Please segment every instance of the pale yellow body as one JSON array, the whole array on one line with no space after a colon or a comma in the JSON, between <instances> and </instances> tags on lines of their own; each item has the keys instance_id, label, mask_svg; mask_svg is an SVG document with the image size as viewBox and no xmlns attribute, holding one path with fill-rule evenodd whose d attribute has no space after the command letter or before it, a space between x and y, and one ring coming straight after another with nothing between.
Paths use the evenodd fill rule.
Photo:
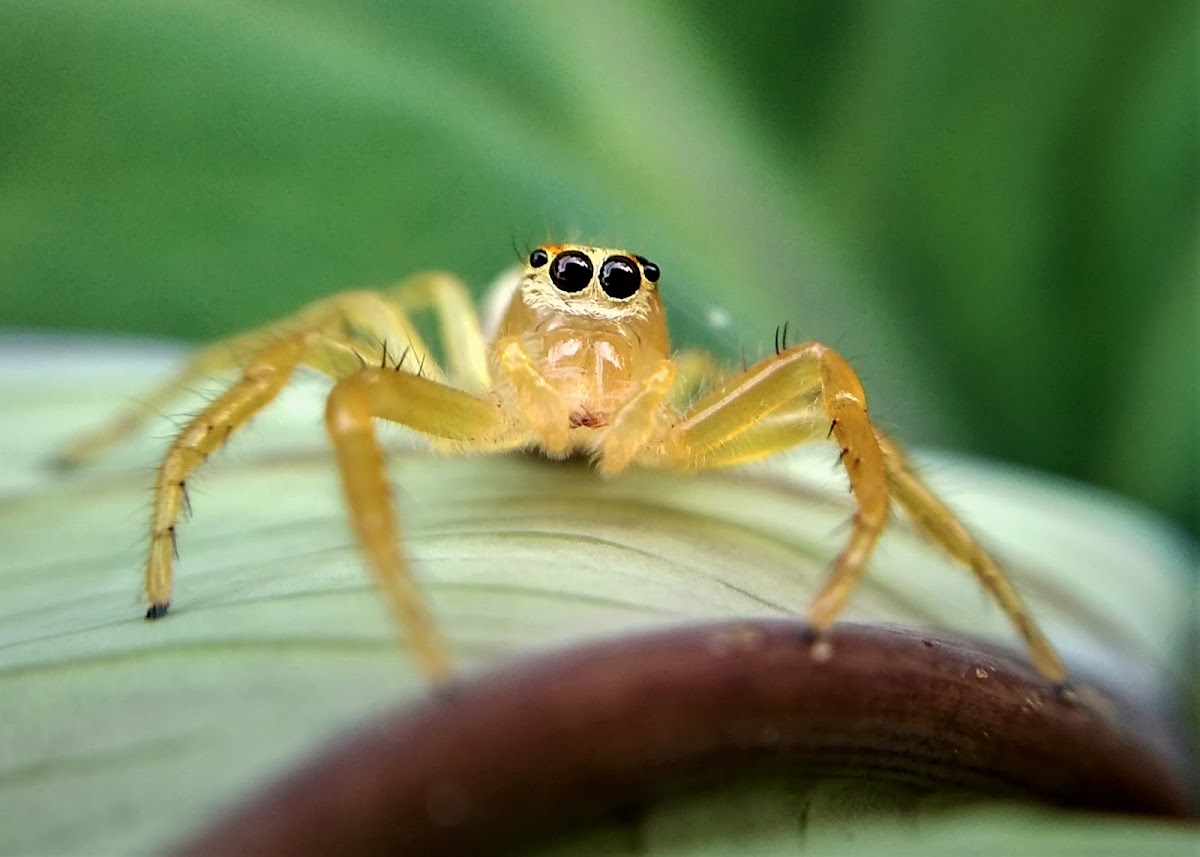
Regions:
<instances>
[{"instance_id":1,"label":"pale yellow body","mask_svg":"<svg viewBox=\"0 0 1200 857\"><path fill-rule=\"evenodd\" d=\"M283 388L299 365L319 370L336 380L326 403L326 425L335 451L352 524L366 558L399 621L411 636L423 667L436 678L450 674L451 658L401 548L374 420L398 422L427 435L435 446L447 452L535 449L554 457L587 453L607 476L632 466L684 470L726 466L762 457L816 438L836 441L858 507L850 534L807 618L820 631L839 615L860 576L895 500L930 539L972 570L1013 621L1044 677L1060 685L1067 678L1061 662L1004 575L952 514L915 475L896 446L869 422L862 385L849 365L828 347L815 342L788 346L724 380L715 379L715 362L698 352L672 353L657 283L657 266L622 251L581 245L547 245L536 250L511 283L494 331L485 338L466 289L444 273L420 275L387 292L349 292L312 304L292 317L201 350L174 379L149 395L144 408L76 441L58 461L77 466L123 438L196 379L226 368L241 367L242 377L192 420L173 441L158 472L145 582L150 619L165 615L171 599L176 524L187 507L186 481L190 473ZM431 306L439 319L448 368L436 364L407 313Z\"/></svg>"}]
</instances>

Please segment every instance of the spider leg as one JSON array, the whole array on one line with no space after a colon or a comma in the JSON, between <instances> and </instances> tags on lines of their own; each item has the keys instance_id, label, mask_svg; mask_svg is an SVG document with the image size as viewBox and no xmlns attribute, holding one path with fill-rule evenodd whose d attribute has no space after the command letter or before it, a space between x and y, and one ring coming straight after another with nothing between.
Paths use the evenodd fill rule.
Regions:
<instances>
[{"instance_id":1,"label":"spider leg","mask_svg":"<svg viewBox=\"0 0 1200 857\"><path fill-rule=\"evenodd\" d=\"M395 422L463 448L477 451L502 449L517 443L497 401L462 391L423 377L366 366L336 383L327 400L326 426L332 441L354 530L359 543L395 617L410 635L422 666L433 678L444 679L451 673L449 652L398 543L396 521L374 424L376 418Z\"/></svg>"},{"instance_id":2,"label":"spider leg","mask_svg":"<svg viewBox=\"0 0 1200 857\"><path fill-rule=\"evenodd\" d=\"M373 416L392 420L463 447L503 448L505 424L496 403L455 389L428 378L362 363L354 344L341 341L321 331L303 331L270 344L249 361L240 379L199 413L173 441L158 471L145 583L149 607L146 618L159 618L167 613L172 593L177 524L187 505L186 482L192 472L228 440L230 435L278 395L301 364L341 379L329 395L326 422L334 444L356 532L392 608L412 634L424 666L434 675L444 675L449 666L444 648L396 545L391 503L384 476L382 454L375 439Z\"/></svg>"},{"instance_id":3,"label":"spider leg","mask_svg":"<svg viewBox=\"0 0 1200 857\"><path fill-rule=\"evenodd\" d=\"M1035 666L1046 678L1059 686L1068 681L1065 667L1051 644L1034 621L1020 596L1004 573L976 541L956 517L916 475L899 449L889 438L877 431L887 470L888 482L892 495L918 530L952 557L970 569L1003 610L1029 648Z\"/></svg>"},{"instance_id":4,"label":"spider leg","mask_svg":"<svg viewBox=\"0 0 1200 857\"><path fill-rule=\"evenodd\" d=\"M887 520L889 500L883 456L866 411L866 396L854 371L840 356L826 346L813 342L784 349L733 377L698 400L669 432L661 446L642 455L657 458L661 466L695 469L738 463L771 454L786 445L814 438L818 425L826 428L844 450L841 460L847 472L857 507L848 543L832 563L826 582L811 605L808 621L819 631L829 627L844 607ZM808 406L819 401L819 412Z\"/></svg>"},{"instance_id":5,"label":"spider leg","mask_svg":"<svg viewBox=\"0 0 1200 857\"><path fill-rule=\"evenodd\" d=\"M451 375L461 388L474 392L482 392L490 388L491 380L487 354L487 345L471 295L461 281L448 273L434 271L416 275L388 290L386 294L401 310L409 311L431 306L438 320L441 341L444 346Z\"/></svg>"},{"instance_id":6,"label":"spider leg","mask_svg":"<svg viewBox=\"0 0 1200 857\"><path fill-rule=\"evenodd\" d=\"M841 446L840 463L845 467L858 508L848 542L832 564L827 581L810 606L809 621L818 630L826 629L843 609L886 522L890 497L895 497L921 531L945 551L971 569L1003 609L1029 647L1035 666L1050 681L1062 685L1066 674L1061 662L1006 577L955 517L915 475L894 443L873 427L867 415L865 394L855 372L836 352L817 342L786 348L752 366L700 398L667 434L661 444L648 446L636 460L646 465L693 469L726 466L760 458L809 440L831 437Z\"/></svg>"},{"instance_id":7,"label":"spider leg","mask_svg":"<svg viewBox=\"0 0 1200 857\"><path fill-rule=\"evenodd\" d=\"M277 396L298 366L304 364L334 376L352 373L360 366L359 357L351 347L318 331L304 331L279 340L260 350L247 364L240 379L206 406L172 441L157 472L151 530L151 542L145 569L145 592L150 605L146 618L157 618L167 613L173 588L173 567L176 551L176 526L188 506L186 483L192 472L227 441L231 434Z\"/></svg>"},{"instance_id":8,"label":"spider leg","mask_svg":"<svg viewBox=\"0 0 1200 857\"><path fill-rule=\"evenodd\" d=\"M430 351L402 310L380 293L368 291L349 291L312 303L293 315L206 346L194 353L174 376L142 397L139 402L111 421L78 437L56 455L53 462L56 466L69 469L86 464L133 435L146 423L190 391L192 386L215 375L245 366L265 346L300 331L323 330L333 336L356 341L358 349L373 355L386 343L392 354L399 355L407 348L422 362L424 375L440 380L445 376L433 360L424 359Z\"/></svg>"},{"instance_id":9,"label":"spider leg","mask_svg":"<svg viewBox=\"0 0 1200 857\"><path fill-rule=\"evenodd\" d=\"M251 415L276 396L299 361L305 345L300 337L293 336L267 347L246 367L241 380L215 399L194 418L172 441L157 473L151 531L151 542L145 568L145 590L150 606L146 618L156 618L167 613L172 589L173 564L176 554L176 524L188 507L186 481L191 472L225 442L233 431L247 421Z\"/></svg>"}]
</instances>

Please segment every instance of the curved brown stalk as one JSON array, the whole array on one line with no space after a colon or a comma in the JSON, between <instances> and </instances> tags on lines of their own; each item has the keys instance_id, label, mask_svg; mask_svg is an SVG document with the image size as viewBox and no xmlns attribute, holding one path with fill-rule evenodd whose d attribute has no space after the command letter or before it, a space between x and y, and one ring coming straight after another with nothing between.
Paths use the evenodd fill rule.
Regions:
<instances>
[{"instance_id":1,"label":"curved brown stalk","mask_svg":"<svg viewBox=\"0 0 1200 857\"><path fill-rule=\"evenodd\" d=\"M919 791L960 790L1097 810L1185 817L1196 812L1168 731L1155 715L1081 686L1082 704L1063 700L1028 666L1009 655L971 643L902 630L846 625L830 633L831 657L815 657L811 634L804 626L788 621L738 621L694 625L571 648L470 679L362 728L242 806L175 853L180 855L453 854L496 853L528 846L592 820L646 810L663 794L759 775L902 782Z\"/></svg>"}]
</instances>

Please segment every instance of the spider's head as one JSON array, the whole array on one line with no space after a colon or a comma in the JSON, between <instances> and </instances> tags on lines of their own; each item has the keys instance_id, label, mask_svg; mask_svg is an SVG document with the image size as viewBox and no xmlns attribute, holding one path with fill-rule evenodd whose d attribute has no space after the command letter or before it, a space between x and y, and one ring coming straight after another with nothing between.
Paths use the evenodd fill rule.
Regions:
<instances>
[{"instance_id":1,"label":"spider's head","mask_svg":"<svg viewBox=\"0 0 1200 857\"><path fill-rule=\"evenodd\" d=\"M530 253L521 277L520 292L525 304L536 311L544 311L614 323L628 323L661 317L661 304L657 288L660 272L658 267L644 257L618 250L573 244L561 245L542 245Z\"/></svg>"}]
</instances>

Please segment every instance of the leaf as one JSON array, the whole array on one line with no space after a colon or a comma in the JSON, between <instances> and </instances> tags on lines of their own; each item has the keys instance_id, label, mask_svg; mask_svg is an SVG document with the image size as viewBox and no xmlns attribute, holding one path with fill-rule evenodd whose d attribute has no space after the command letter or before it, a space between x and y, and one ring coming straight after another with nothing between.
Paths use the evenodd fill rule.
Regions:
<instances>
[{"instance_id":1,"label":"leaf","mask_svg":"<svg viewBox=\"0 0 1200 857\"><path fill-rule=\"evenodd\" d=\"M679 802L650 822L634 845L626 829L598 832L584 839L539 852L537 857L705 857L740 854L768 857L816 854L832 857L957 856L965 853L1049 855L1121 855L1131 853L1177 857L1193 854L1200 837L1186 826L1117 817L1099 817L1025 806L915 803L902 789L864 790L861 784L824 783L807 788L761 787L749 791L729 792Z\"/></svg>"},{"instance_id":2,"label":"leaf","mask_svg":"<svg viewBox=\"0 0 1200 857\"><path fill-rule=\"evenodd\" d=\"M253 786L398 697L425 693L351 544L320 422L322 386L299 384L192 480L194 516L181 531L176 605L167 620L146 624L137 601L151 474L161 443L142 438L97 467L64 479L43 464L65 438L103 418L167 369L173 352L81 340L7 339L0 350L0 395L8 408L0 458L0 806L0 853L144 853L175 840ZM741 471L679 478L646 472L604 482L585 467L521 458L436 458L395 432L391 471L414 564L464 669L477 670L516 654L632 629L710 616L788 615L805 609L849 513L829 446ZM1073 663L1151 698L1168 696L1184 662L1180 654L1189 590L1181 547L1152 520L1109 497L1007 468L930 456L924 465L930 479L999 550L1048 631ZM1007 642L1012 633L966 573L943 565L905 527L895 525L852 604L853 617L959 630ZM688 839L687 822L662 820L664 854ZM769 813L771 800L738 804L731 815ZM836 839L844 818L823 828Z\"/></svg>"}]
</instances>

